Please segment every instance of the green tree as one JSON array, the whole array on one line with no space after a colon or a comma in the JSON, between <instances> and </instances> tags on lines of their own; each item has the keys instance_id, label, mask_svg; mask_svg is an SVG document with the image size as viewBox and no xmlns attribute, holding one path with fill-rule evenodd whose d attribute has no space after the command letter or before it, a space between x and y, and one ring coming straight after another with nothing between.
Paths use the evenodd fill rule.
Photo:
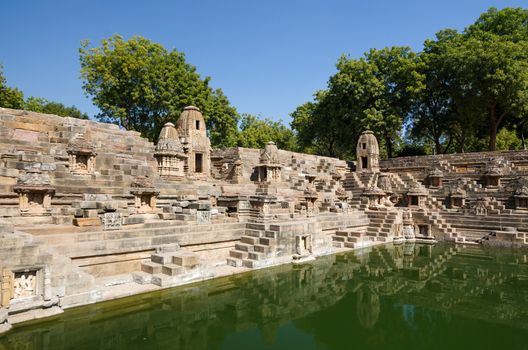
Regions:
<instances>
[{"instance_id":1,"label":"green tree","mask_svg":"<svg viewBox=\"0 0 528 350\"><path fill-rule=\"evenodd\" d=\"M296 140L292 130L287 127L280 121L274 121L268 118L262 119L250 114L243 114L240 123L240 131L238 139L238 146L252 148L264 148L267 142L274 141L279 149L294 151L297 149Z\"/></svg>"},{"instance_id":2,"label":"green tree","mask_svg":"<svg viewBox=\"0 0 528 350\"><path fill-rule=\"evenodd\" d=\"M25 100L23 108L26 110L42 113L52 114L65 117L69 117L81 119L88 119L88 115L82 112L74 106L68 107L61 103L50 101L44 98L30 97Z\"/></svg>"},{"instance_id":3,"label":"green tree","mask_svg":"<svg viewBox=\"0 0 528 350\"><path fill-rule=\"evenodd\" d=\"M22 109L24 104L24 99L23 94L20 90L7 86L7 82L5 77L3 73L3 67L4 66L0 65L0 107L16 109Z\"/></svg>"},{"instance_id":4,"label":"green tree","mask_svg":"<svg viewBox=\"0 0 528 350\"><path fill-rule=\"evenodd\" d=\"M317 94L314 102L300 106L292 114L292 126L297 133L301 145L321 151L323 155L346 157L353 155L356 141L360 133L366 129L372 129L381 139L381 145L389 157L393 157L395 146L399 139L404 118L410 113L414 98L422 88L422 77L418 69L420 62L416 54L406 47L393 47L379 50L371 50L362 58L356 59L343 56L338 60L336 74L330 77L327 91Z\"/></svg>"},{"instance_id":5,"label":"green tree","mask_svg":"<svg viewBox=\"0 0 528 350\"><path fill-rule=\"evenodd\" d=\"M461 82L460 87L465 98L460 99L460 103L470 105L478 119L480 113L485 116L488 138L488 149L492 151L496 149L497 132L503 125L510 125L527 114L528 110L528 10L508 8L499 10L492 8L485 13L472 25L465 29L462 40L455 41L448 49L449 60L445 63L451 65Z\"/></svg>"},{"instance_id":6,"label":"green tree","mask_svg":"<svg viewBox=\"0 0 528 350\"><path fill-rule=\"evenodd\" d=\"M238 115L221 90L214 90L209 86L210 78L201 78L195 67L187 63L183 53L174 50L168 51L161 45L139 36L135 36L126 41L118 34L103 40L100 47L89 48L89 41L83 41L80 50L81 73L84 91L101 111L97 117L101 120L117 123L126 128L139 131L145 136L152 140L156 138L163 124L169 121L175 122L184 106L195 105L202 110L208 127L211 132L210 136L213 146L231 146L236 144L236 132Z\"/></svg>"}]
</instances>

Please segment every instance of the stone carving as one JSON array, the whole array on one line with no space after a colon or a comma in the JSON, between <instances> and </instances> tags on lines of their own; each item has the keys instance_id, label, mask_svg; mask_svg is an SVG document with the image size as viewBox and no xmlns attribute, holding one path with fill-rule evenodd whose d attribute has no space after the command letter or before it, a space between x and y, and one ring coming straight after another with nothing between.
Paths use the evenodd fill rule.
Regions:
<instances>
[{"instance_id":1,"label":"stone carving","mask_svg":"<svg viewBox=\"0 0 528 350\"><path fill-rule=\"evenodd\" d=\"M414 183L411 188L407 191L406 195L407 199L407 205L410 207L424 207L428 193L426 189L418 183Z\"/></svg>"},{"instance_id":2,"label":"stone carving","mask_svg":"<svg viewBox=\"0 0 528 350\"><path fill-rule=\"evenodd\" d=\"M518 177L510 182L510 186L513 190L513 195L515 207L517 209L525 210L528 209L528 178L524 177Z\"/></svg>"},{"instance_id":3,"label":"stone carving","mask_svg":"<svg viewBox=\"0 0 528 350\"><path fill-rule=\"evenodd\" d=\"M489 199L485 197L481 197L476 200L474 206L474 211L475 215L480 216L486 216L487 214L487 204L488 206Z\"/></svg>"},{"instance_id":4,"label":"stone carving","mask_svg":"<svg viewBox=\"0 0 528 350\"><path fill-rule=\"evenodd\" d=\"M278 153L278 149L274 142L271 141L266 144L265 148L261 152L260 159L260 163L257 167L258 175L258 181L262 182L273 183L277 183L281 181L281 174L282 164L281 166Z\"/></svg>"},{"instance_id":5,"label":"stone carving","mask_svg":"<svg viewBox=\"0 0 528 350\"><path fill-rule=\"evenodd\" d=\"M12 272L8 269L3 269L2 272L0 287L0 306L5 306L9 305L11 298L12 300L13 294L13 280L14 276Z\"/></svg>"},{"instance_id":6,"label":"stone carving","mask_svg":"<svg viewBox=\"0 0 528 350\"><path fill-rule=\"evenodd\" d=\"M465 200L467 196L467 193L465 189L466 184L464 179L459 178L453 182L449 189L449 202L451 208L461 208L465 206Z\"/></svg>"},{"instance_id":7,"label":"stone carving","mask_svg":"<svg viewBox=\"0 0 528 350\"><path fill-rule=\"evenodd\" d=\"M122 228L122 217L121 213L115 212L107 212L103 214L103 221L104 229L107 230L117 230Z\"/></svg>"},{"instance_id":8,"label":"stone carving","mask_svg":"<svg viewBox=\"0 0 528 350\"><path fill-rule=\"evenodd\" d=\"M377 186L381 189L389 196L394 193L392 187L392 185L390 179L390 175L387 173L380 173L378 179L378 181Z\"/></svg>"},{"instance_id":9,"label":"stone carving","mask_svg":"<svg viewBox=\"0 0 528 350\"><path fill-rule=\"evenodd\" d=\"M55 189L51 186L51 182L48 174L36 169L32 169L17 178L17 184L13 189L19 196L19 208L22 215L31 215L35 216L40 215L49 215L51 211L51 199L55 191Z\"/></svg>"},{"instance_id":10,"label":"stone carving","mask_svg":"<svg viewBox=\"0 0 528 350\"><path fill-rule=\"evenodd\" d=\"M28 297L36 295L37 291L37 271L26 271L24 272L15 272L15 276L13 284L13 299Z\"/></svg>"},{"instance_id":11,"label":"stone carving","mask_svg":"<svg viewBox=\"0 0 528 350\"><path fill-rule=\"evenodd\" d=\"M160 133L158 141L154 155L158 163L158 173L161 177L171 179L179 180L184 178L185 174L185 163L188 157L184 152L184 148L179 137L178 132L172 123L169 122L165 124Z\"/></svg>"},{"instance_id":12,"label":"stone carving","mask_svg":"<svg viewBox=\"0 0 528 350\"><path fill-rule=\"evenodd\" d=\"M381 207L385 204L385 200L384 199L386 195L386 193L381 189L375 186L364 189L362 196L367 198L368 205L370 208L374 208Z\"/></svg>"},{"instance_id":13,"label":"stone carving","mask_svg":"<svg viewBox=\"0 0 528 350\"><path fill-rule=\"evenodd\" d=\"M442 180L444 176L439 164L435 166L429 171L429 172L427 176L427 182L429 186L429 187L436 188L442 187Z\"/></svg>"},{"instance_id":14,"label":"stone carving","mask_svg":"<svg viewBox=\"0 0 528 350\"><path fill-rule=\"evenodd\" d=\"M500 187L500 178L504 175L500 160L496 158L490 158L486 165L484 173L484 177L485 183L487 187Z\"/></svg>"},{"instance_id":15,"label":"stone carving","mask_svg":"<svg viewBox=\"0 0 528 350\"><path fill-rule=\"evenodd\" d=\"M69 168L72 173L81 175L86 174L92 174L95 169L95 158L97 154L95 151L95 147L89 142L85 138L84 134L78 134L72 139L68 145L67 149L67 153L69 158Z\"/></svg>"},{"instance_id":16,"label":"stone carving","mask_svg":"<svg viewBox=\"0 0 528 350\"><path fill-rule=\"evenodd\" d=\"M232 170L232 176L231 178L232 182L236 184L241 183L244 181L243 174L243 165L242 160L238 159L233 163Z\"/></svg>"},{"instance_id":17,"label":"stone carving","mask_svg":"<svg viewBox=\"0 0 528 350\"><path fill-rule=\"evenodd\" d=\"M402 233L405 239L409 239L410 240L415 239L415 229L414 222L412 216L412 212L408 210L406 210L402 212Z\"/></svg>"},{"instance_id":18,"label":"stone carving","mask_svg":"<svg viewBox=\"0 0 528 350\"><path fill-rule=\"evenodd\" d=\"M135 197L135 207L138 211L138 213L146 213L156 211L157 198L159 191L155 189L153 185L151 180L147 177L137 177L131 185L131 192Z\"/></svg>"}]
</instances>

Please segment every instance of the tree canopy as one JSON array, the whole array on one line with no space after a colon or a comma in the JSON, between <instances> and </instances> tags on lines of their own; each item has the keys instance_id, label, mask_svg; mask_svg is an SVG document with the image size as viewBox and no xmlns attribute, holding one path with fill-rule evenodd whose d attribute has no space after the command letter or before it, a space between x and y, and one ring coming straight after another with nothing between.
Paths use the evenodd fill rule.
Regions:
<instances>
[{"instance_id":1,"label":"tree canopy","mask_svg":"<svg viewBox=\"0 0 528 350\"><path fill-rule=\"evenodd\" d=\"M252 148L264 148L267 142L274 141L278 148L288 150L295 151L297 147L295 137L292 130L287 127L281 122L274 121L268 118L259 118L253 115L248 114L244 114L241 119L240 126L240 131L238 139L238 146Z\"/></svg>"},{"instance_id":2,"label":"tree canopy","mask_svg":"<svg viewBox=\"0 0 528 350\"><path fill-rule=\"evenodd\" d=\"M136 130L152 140L156 138L163 125L169 121L175 122L185 106L194 105L200 108L205 118L213 146L231 146L236 145L238 114L220 89L213 90L209 85L210 77L201 78L195 67L186 62L184 54L174 49L170 51L159 44L138 36L125 40L118 34L101 41L101 46L90 48L88 41L82 42L80 50L81 74L84 90L101 112L96 118L104 121L115 122L128 129Z\"/></svg>"},{"instance_id":3,"label":"tree canopy","mask_svg":"<svg viewBox=\"0 0 528 350\"><path fill-rule=\"evenodd\" d=\"M77 108L73 106L68 107L61 103L57 102L50 101L44 98L32 97L28 97L24 103L24 109L27 110L42 113L52 114L65 117L69 117L81 119L89 119L87 114L82 112Z\"/></svg>"},{"instance_id":4,"label":"tree canopy","mask_svg":"<svg viewBox=\"0 0 528 350\"><path fill-rule=\"evenodd\" d=\"M448 29L438 32L435 39L425 41L423 51L415 53L406 47L395 47L371 50L359 59L342 56L337 63L337 73L330 77L326 89L315 93L314 100L298 107L291 115L293 119L292 126L305 150L336 156L346 157L353 154L357 137L364 129L371 129L378 137L383 154L390 157L396 154L420 153L429 150L435 153L459 152L519 148L524 146L524 139L528 129L528 10L519 8L506 8L502 10L491 8L463 31ZM413 142L416 147L408 147Z\"/></svg>"},{"instance_id":5,"label":"tree canopy","mask_svg":"<svg viewBox=\"0 0 528 350\"><path fill-rule=\"evenodd\" d=\"M23 108L24 103L24 99L23 94L20 90L7 86L7 82L5 77L3 73L3 67L4 66L0 65L0 107L8 108L19 109Z\"/></svg>"}]
</instances>

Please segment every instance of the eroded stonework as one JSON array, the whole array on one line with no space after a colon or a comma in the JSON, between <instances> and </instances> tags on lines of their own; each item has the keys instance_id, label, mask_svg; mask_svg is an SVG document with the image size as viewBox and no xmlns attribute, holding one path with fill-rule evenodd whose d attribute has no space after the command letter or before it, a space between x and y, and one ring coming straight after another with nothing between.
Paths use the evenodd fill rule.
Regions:
<instances>
[{"instance_id":1,"label":"eroded stonework","mask_svg":"<svg viewBox=\"0 0 528 350\"><path fill-rule=\"evenodd\" d=\"M120 129L115 125L0 108L0 249L1 293L0 324L22 322L32 317L46 317L69 307L105 300L110 295L122 295L176 285L227 274L284 263L301 263L319 256L346 250L388 243L398 244L409 241L433 242L443 240L466 244L485 244L526 247L528 230L528 155L527 151L401 158L380 160L377 140L372 132L364 132L358 140L356 162L279 150L272 140L261 150L243 148L211 149L204 118L198 107L185 107L176 124L166 123L156 145L140 137L139 133Z\"/></svg>"}]
</instances>

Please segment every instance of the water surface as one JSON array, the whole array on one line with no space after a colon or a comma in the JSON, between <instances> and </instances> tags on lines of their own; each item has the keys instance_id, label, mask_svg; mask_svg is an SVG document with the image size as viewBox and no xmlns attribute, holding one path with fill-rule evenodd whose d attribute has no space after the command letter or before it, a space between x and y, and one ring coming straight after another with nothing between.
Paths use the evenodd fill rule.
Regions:
<instances>
[{"instance_id":1,"label":"water surface","mask_svg":"<svg viewBox=\"0 0 528 350\"><path fill-rule=\"evenodd\" d=\"M526 251L488 249L447 245L407 245L389 246L321 258L312 263L298 266L289 265L272 268L70 310L55 318L15 328L0 339L0 350L66 349L390 349L528 349L528 256Z\"/></svg>"}]
</instances>

